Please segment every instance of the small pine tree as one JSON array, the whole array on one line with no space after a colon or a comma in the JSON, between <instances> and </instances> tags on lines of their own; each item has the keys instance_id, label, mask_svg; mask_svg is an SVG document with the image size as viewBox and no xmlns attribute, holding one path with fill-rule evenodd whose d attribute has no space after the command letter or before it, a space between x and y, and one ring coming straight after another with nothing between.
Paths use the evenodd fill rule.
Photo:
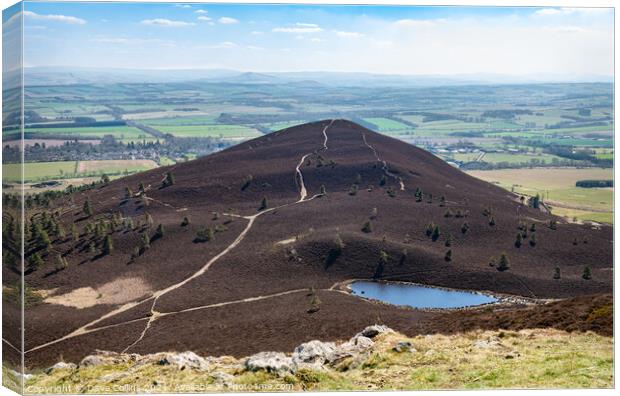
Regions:
<instances>
[{"instance_id":1,"label":"small pine tree","mask_svg":"<svg viewBox=\"0 0 620 396\"><path fill-rule=\"evenodd\" d=\"M268 205L268 202L266 197L263 197L261 201L261 202L260 206L258 210L261 211L267 209Z\"/></svg>"},{"instance_id":2,"label":"small pine tree","mask_svg":"<svg viewBox=\"0 0 620 396\"><path fill-rule=\"evenodd\" d=\"M452 243L452 235L450 234L448 234L445 241L445 246L447 247L451 247Z\"/></svg>"},{"instance_id":3,"label":"small pine tree","mask_svg":"<svg viewBox=\"0 0 620 396\"><path fill-rule=\"evenodd\" d=\"M162 187L166 187L171 186L175 184L175 180L174 176L171 172L167 172L164 180L162 183Z\"/></svg>"},{"instance_id":4,"label":"small pine tree","mask_svg":"<svg viewBox=\"0 0 620 396\"><path fill-rule=\"evenodd\" d=\"M495 226L496 224L495 220L493 216L491 216L489 221L489 225L491 226Z\"/></svg>"},{"instance_id":5,"label":"small pine tree","mask_svg":"<svg viewBox=\"0 0 620 396\"><path fill-rule=\"evenodd\" d=\"M464 222L461 228L461 232L464 234L466 234L468 232L469 228L470 228L468 223L466 222Z\"/></svg>"},{"instance_id":6,"label":"small pine tree","mask_svg":"<svg viewBox=\"0 0 620 396\"><path fill-rule=\"evenodd\" d=\"M127 185L125 188L124 198L125 200L129 200L133 195L132 191Z\"/></svg>"},{"instance_id":7,"label":"small pine tree","mask_svg":"<svg viewBox=\"0 0 620 396\"><path fill-rule=\"evenodd\" d=\"M92 216L92 209L90 201L88 199L84 202L83 207L83 211L85 215L89 217Z\"/></svg>"},{"instance_id":8,"label":"small pine tree","mask_svg":"<svg viewBox=\"0 0 620 396\"><path fill-rule=\"evenodd\" d=\"M533 232L536 232L536 223L532 223L531 228L530 226L530 230L533 234Z\"/></svg>"},{"instance_id":9,"label":"small pine tree","mask_svg":"<svg viewBox=\"0 0 620 396\"><path fill-rule=\"evenodd\" d=\"M320 192L318 193L322 196L325 196L326 194L326 189L325 185L321 185L320 188Z\"/></svg>"},{"instance_id":10,"label":"small pine tree","mask_svg":"<svg viewBox=\"0 0 620 396\"><path fill-rule=\"evenodd\" d=\"M557 221L555 220L550 220L549 224L549 228L553 230L556 230L557 228Z\"/></svg>"},{"instance_id":11,"label":"small pine tree","mask_svg":"<svg viewBox=\"0 0 620 396\"><path fill-rule=\"evenodd\" d=\"M522 247L521 246L523 241L523 237L521 233L518 233L516 237L515 246L518 248Z\"/></svg>"},{"instance_id":12,"label":"small pine tree","mask_svg":"<svg viewBox=\"0 0 620 396\"><path fill-rule=\"evenodd\" d=\"M360 185L362 180L362 178L360 174L358 173L356 176L354 183L356 185Z\"/></svg>"},{"instance_id":13,"label":"small pine tree","mask_svg":"<svg viewBox=\"0 0 620 396\"><path fill-rule=\"evenodd\" d=\"M353 196L357 195L358 191L358 185L354 184L350 187L348 194L352 196Z\"/></svg>"},{"instance_id":14,"label":"small pine tree","mask_svg":"<svg viewBox=\"0 0 620 396\"><path fill-rule=\"evenodd\" d=\"M131 231L134 229L134 225L133 221L131 217L128 217L125 221L125 227L126 231Z\"/></svg>"},{"instance_id":15,"label":"small pine tree","mask_svg":"<svg viewBox=\"0 0 620 396\"><path fill-rule=\"evenodd\" d=\"M573 240L573 245L578 245L578 239L575 237Z\"/></svg>"},{"instance_id":16,"label":"small pine tree","mask_svg":"<svg viewBox=\"0 0 620 396\"><path fill-rule=\"evenodd\" d=\"M182 228L183 227L188 226L190 222L189 221L188 217L184 217L181 223Z\"/></svg>"},{"instance_id":17,"label":"small pine tree","mask_svg":"<svg viewBox=\"0 0 620 396\"><path fill-rule=\"evenodd\" d=\"M27 269L29 272L33 272L40 268L43 264L44 263L42 258L41 257L38 253L34 253L29 259Z\"/></svg>"},{"instance_id":18,"label":"small pine tree","mask_svg":"<svg viewBox=\"0 0 620 396\"><path fill-rule=\"evenodd\" d=\"M454 215L450 209L449 209L445 211L444 216L444 217L449 218L453 217Z\"/></svg>"},{"instance_id":19,"label":"small pine tree","mask_svg":"<svg viewBox=\"0 0 620 396\"><path fill-rule=\"evenodd\" d=\"M370 221L366 221L368 222L365 222L361 230L365 233L371 233L372 231L372 223Z\"/></svg>"},{"instance_id":20,"label":"small pine tree","mask_svg":"<svg viewBox=\"0 0 620 396\"><path fill-rule=\"evenodd\" d=\"M440 235L441 234L440 229L438 225L437 224L433 230L432 235L431 237L433 241L437 241Z\"/></svg>"},{"instance_id":21,"label":"small pine tree","mask_svg":"<svg viewBox=\"0 0 620 396\"><path fill-rule=\"evenodd\" d=\"M140 256L140 248L136 246L137 247L134 247L131 257L131 260L133 260Z\"/></svg>"},{"instance_id":22,"label":"small pine tree","mask_svg":"<svg viewBox=\"0 0 620 396\"><path fill-rule=\"evenodd\" d=\"M149 236L147 232L145 232L141 234L141 250L144 251L150 248L150 240Z\"/></svg>"},{"instance_id":23,"label":"small pine tree","mask_svg":"<svg viewBox=\"0 0 620 396\"><path fill-rule=\"evenodd\" d=\"M536 246L537 242L536 235L536 233L532 233L531 237L529 241L529 242L532 247Z\"/></svg>"},{"instance_id":24,"label":"small pine tree","mask_svg":"<svg viewBox=\"0 0 620 396\"><path fill-rule=\"evenodd\" d=\"M418 187L417 187L415 192L416 202L421 202L423 199L423 191Z\"/></svg>"},{"instance_id":25,"label":"small pine tree","mask_svg":"<svg viewBox=\"0 0 620 396\"><path fill-rule=\"evenodd\" d=\"M165 233L163 224L159 224L154 235L154 238L157 239L163 238L164 234Z\"/></svg>"},{"instance_id":26,"label":"small pine tree","mask_svg":"<svg viewBox=\"0 0 620 396\"><path fill-rule=\"evenodd\" d=\"M440 202L439 206L444 208L446 200L445 196L442 195L440 198Z\"/></svg>"},{"instance_id":27,"label":"small pine tree","mask_svg":"<svg viewBox=\"0 0 620 396\"><path fill-rule=\"evenodd\" d=\"M147 212L146 211L144 215L145 221L145 225L148 229L149 228L154 224L152 223L154 222L152 216Z\"/></svg>"},{"instance_id":28,"label":"small pine tree","mask_svg":"<svg viewBox=\"0 0 620 396\"><path fill-rule=\"evenodd\" d=\"M381 185L379 186L384 186L386 184L387 180L386 176L384 175L382 175L379 183Z\"/></svg>"},{"instance_id":29,"label":"small pine tree","mask_svg":"<svg viewBox=\"0 0 620 396\"><path fill-rule=\"evenodd\" d=\"M92 254L96 253L96 246L94 242L92 241L91 241L88 246L89 252Z\"/></svg>"},{"instance_id":30,"label":"small pine tree","mask_svg":"<svg viewBox=\"0 0 620 396\"><path fill-rule=\"evenodd\" d=\"M426 230L425 232L427 237L431 237L432 234L435 227L434 222L433 224L432 222L427 225Z\"/></svg>"},{"instance_id":31,"label":"small pine tree","mask_svg":"<svg viewBox=\"0 0 620 396\"><path fill-rule=\"evenodd\" d=\"M509 261L506 254L504 253L502 253L499 260L499 264L496 268L500 271L505 271L509 269L510 268Z\"/></svg>"},{"instance_id":32,"label":"small pine tree","mask_svg":"<svg viewBox=\"0 0 620 396\"><path fill-rule=\"evenodd\" d=\"M446 262L450 262L452 259L452 251L450 248L446 253L444 258Z\"/></svg>"},{"instance_id":33,"label":"small pine tree","mask_svg":"<svg viewBox=\"0 0 620 396\"><path fill-rule=\"evenodd\" d=\"M559 267L555 267L553 277L553 279L557 279L556 280L561 278L561 272Z\"/></svg>"},{"instance_id":34,"label":"small pine tree","mask_svg":"<svg viewBox=\"0 0 620 396\"><path fill-rule=\"evenodd\" d=\"M101 177L101 182L104 184L108 184L110 182L110 178L107 174L103 174Z\"/></svg>"},{"instance_id":35,"label":"small pine tree","mask_svg":"<svg viewBox=\"0 0 620 396\"><path fill-rule=\"evenodd\" d=\"M74 224L72 224L71 229L71 233L73 241L76 242L79 240L79 233L76 225Z\"/></svg>"},{"instance_id":36,"label":"small pine tree","mask_svg":"<svg viewBox=\"0 0 620 396\"><path fill-rule=\"evenodd\" d=\"M141 181L139 184L138 190L141 195L145 193L145 187L143 183Z\"/></svg>"},{"instance_id":37,"label":"small pine tree","mask_svg":"<svg viewBox=\"0 0 620 396\"><path fill-rule=\"evenodd\" d=\"M104 240L103 251L101 252L105 255L108 255L112 253L113 249L113 244L112 237L109 235L108 234Z\"/></svg>"},{"instance_id":38,"label":"small pine tree","mask_svg":"<svg viewBox=\"0 0 620 396\"><path fill-rule=\"evenodd\" d=\"M64 239L66 237L66 233L64 227L61 223L57 223L56 232L56 234L60 239Z\"/></svg>"},{"instance_id":39,"label":"small pine tree","mask_svg":"<svg viewBox=\"0 0 620 396\"><path fill-rule=\"evenodd\" d=\"M68 267L68 263L66 259L61 256L63 255L59 254L56 257L55 263L55 267L57 271L60 271L65 269Z\"/></svg>"},{"instance_id":40,"label":"small pine tree","mask_svg":"<svg viewBox=\"0 0 620 396\"><path fill-rule=\"evenodd\" d=\"M581 277L585 280L590 280L592 277L591 273L591 269L590 266L585 266Z\"/></svg>"},{"instance_id":41,"label":"small pine tree","mask_svg":"<svg viewBox=\"0 0 620 396\"><path fill-rule=\"evenodd\" d=\"M406 263L408 257L408 253L407 249L403 249L401 256L399 260L399 265L402 265Z\"/></svg>"}]
</instances>

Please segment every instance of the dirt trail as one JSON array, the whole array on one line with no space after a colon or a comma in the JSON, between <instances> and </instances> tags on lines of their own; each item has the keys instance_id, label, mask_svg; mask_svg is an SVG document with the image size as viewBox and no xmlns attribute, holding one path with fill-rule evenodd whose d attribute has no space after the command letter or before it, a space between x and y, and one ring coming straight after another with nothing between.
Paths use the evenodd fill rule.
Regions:
<instances>
[{"instance_id":1,"label":"dirt trail","mask_svg":"<svg viewBox=\"0 0 620 396\"><path fill-rule=\"evenodd\" d=\"M127 311L147 301L154 300L151 309L151 314L145 327L140 336L123 351L126 351L141 341L153 322L163 315L155 310L156 303L159 298L164 295L183 286L192 280L202 275L220 258L225 255L237 246L245 237L252 227L256 219L260 216L280 208L310 201L320 196L318 193L307 199L307 192L300 167L306 157L313 153L308 153L303 156L295 171L299 177L300 187L300 197L297 201L271 208L266 209L256 214L248 216L243 216L231 214L226 214L232 216L247 219L248 223L244 229L233 242L218 254L209 260L201 269L182 281L154 293L147 298L134 302L126 304L111 311L97 319L86 324L66 335L62 337L29 349L25 353L32 352L71 338L90 333L111 326L106 326L98 328L91 328L95 325L106 319ZM327 150L327 129L336 121L331 119L330 123L323 128L322 133L324 137L323 150ZM146 317L130 321L131 322L146 320Z\"/></svg>"},{"instance_id":2,"label":"dirt trail","mask_svg":"<svg viewBox=\"0 0 620 396\"><path fill-rule=\"evenodd\" d=\"M367 142L365 133L362 132L362 135L364 143L367 147L373 151L375 157L378 162L382 163L382 168L384 172L386 175L395 179L399 182L401 192L405 190L405 186L403 181L402 178L389 171L389 168L386 161L382 160L379 156L375 148Z\"/></svg>"}]
</instances>

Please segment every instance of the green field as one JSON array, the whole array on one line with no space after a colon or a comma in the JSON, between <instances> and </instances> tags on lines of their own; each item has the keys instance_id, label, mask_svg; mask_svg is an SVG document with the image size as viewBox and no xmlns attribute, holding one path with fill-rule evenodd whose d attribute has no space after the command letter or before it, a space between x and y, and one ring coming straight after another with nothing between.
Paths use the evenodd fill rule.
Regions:
<instances>
[{"instance_id":1,"label":"green field","mask_svg":"<svg viewBox=\"0 0 620 396\"><path fill-rule=\"evenodd\" d=\"M154 168L158 165L150 160L102 160L98 161L70 161L48 162L33 162L24 164L24 182L35 182L58 179L89 177L103 175L103 174L114 175L130 174ZM16 183L21 180L21 168L20 164L2 164L3 182Z\"/></svg>"},{"instance_id":2,"label":"green field","mask_svg":"<svg viewBox=\"0 0 620 396\"><path fill-rule=\"evenodd\" d=\"M134 127L126 126L107 126L105 127L86 127L64 128L26 128L25 133L28 137L28 134L47 135L53 135L89 138L101 138L105 135L111 135L118 139L138 139L144 137L152 137L144 132Z\"/></svg>"},{"instance_id":3,"label":"green field","mask_svg":"<svg viewBox=\"0 0 620 396\"><path fill-rule=\"evenodd\" d=\"M255 129L243 126L219 124L217 125L201 125L167 126L152 126L156 129L164 133L168 133L178 137L214 137L232 139L243 139L257 137L263 135Z\"/></svg>"},{"instance_id":4,"label":"green field","mask_svg":"<svg viewBox=\"0 0 620 396\"><path fill-rule=\"evenodd\" d=\"M589 220L613 223L613 188L584 188L574 187L577 180L594 179L598 180L613 179L613 168L534 168L532 169L508 169L485 171L472 171L467 173L484 180L496 184L514 192L531 196L538 194L552 207L552 212L562 216L577 217L578 220Z\"/></svg>"},{"instance_id":5,"label":"green field","mask_svg":"<svg viewBox=\"0 0 620 396\"><path fill-rule=\"evenodd\" d=\"M380 117L376 118L370 117L372 118L364 118L364 120L375 125L379 128L379 131L397 131L402 130L413 129L407 125L392 119L386 118L382 118Z\"/></svg>"},{"instance_id":6,"label":"green field","mask_svg":"<svg viewBox=\"0 0 620 396\"><path fill-rule=\"evenodd\" d=\"M190 116L186 117L159 118L144 120L142 122L147 125L155 127L160 126L180 126L203 125L212 124L216 122L217 116Z\"/></svg>"}]
</instances>

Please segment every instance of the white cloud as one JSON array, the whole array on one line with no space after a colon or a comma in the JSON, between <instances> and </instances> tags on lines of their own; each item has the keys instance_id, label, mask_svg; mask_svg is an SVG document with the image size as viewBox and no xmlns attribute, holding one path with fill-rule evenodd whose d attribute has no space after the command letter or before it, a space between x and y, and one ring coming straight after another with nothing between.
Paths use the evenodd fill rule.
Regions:
<instances>
[{"instance_id":1,"label":"white cloud","mask_svg":"<svg viewBox=\"0 0 620 396\"><path fill-rule=\"evenodd\" d=\"M146 25L152 26L173 27L182 27L194 25L194 23L181 21L172 20L161 18L152 19L146 20L141 21L141 24Z\"/></svg>"},{"instance_id":2,"label":"white cloud","mask_svg":"<svg viewBox=\"0 0 620 396\"><path fill-rule=\"evenodd\" d=\"M208 11L201 9L197 9L199 10L195 10L194 12L200 14L207 14L208 12Z\"/></svg>"},{"instance_id":3,"label":"white cloud","mask_svg":"<svg viewBox=\"0 0 620 396\"><path fill-rule=\"evenodd\" d=\"M247 49L248 49L256 51L260 51L265 49L262 47L257 46L253 46L249 45L248 47L247 45Z\"/></svg>"},{"instance_id":4,"label":"white cloud","mask_svg":"<svg viewBox=\"0 0 620 396\"><path fill-rule=\"evenodd\" d=\"M169 40L153 39L132 38L120 37L114 37L100 36L90 40L93 42L108 44L123 45L133 45L156 44L158 45L169 46L175 43Z\"/></svg>"},{"instance_id":5,"label":"white cloud","mask_svg":"<svg viewBox=\"0 0 620 396\"><path fill-rule=\"evenodd\" d=\"M187 9L192 8L191 5L183 4L175 4L176 7L181 8Z\"/></svg>"},{"instance_id":6,"label":"white cloud","mask_svg":"<svg viewBox=\"0 0 620 396\"><path fill-rule=\"evenodd\" d=\"M316 43L325 41L319 38L314 37L309 40L312 42L316 42Z\"/></svg>"},{"instance_id":7,"label":"white cloud","mask_svg":"<svg viewBox=\"0 0 620 396\"><path fill-rule=\"evenodd\" d=\"M534 15L539 16L571 15L576 14L587 15L604 14L611 13L611 8L573 8L565 7L563 8L546 8L540 9L534 12Z\"/></svg>"},{"instance_id":8,"label":"white cloud","mask_svg":"<svg viewBox=\"0 0 620 396\"><path fill-rule=\"evenodd\" d=\"M218 22L221 24L235 24L240 22L236 19L231 17L222 17L218 19Z\"/></svg>"},{"instance_id":9,"label":"white cloud","mask_svg":"<svg viewBox=\"0 0 620 396\"><path fill-rule=\"evenodd\" d=\"M278 33L289 33L298 34L317 33L323 31L323 30L320 26L316 24L306 23L296 23L294 26L274 28L272 31Z\"/></svg>"},{"instance_id":10,"label":"white cloud","mask_svg":"<svg viewBox=\"0 0 620 396\"><path fill-rule=\"evenodd\" d=\"M223 42L212 45L205 46L202 48L213 49L225 49L236 48L237 46L237 44L236 43L227 41L228 42Z\"/></svg>"},{"instance_id":11,"label":"white cloud","mask_svg":"<svg viewBox=\"0 0 620 396\"><path fill-rule=\"evenodd\" d=\"M262 35L265 33L261 31L253 31L249 34L254 35Z\"/></svg>"},{"instance_id":12,"label":"white cloud","mask_svg":"<svg viewBox=\"0 0 620 396\"><path fill-rule=\"evenodd\" d=\"M211 18L207 16L198 16L197 19L203 21L211 21Z\"/></svg>"},{"instance_id":13,"label":"white cloud","mask_svg":"<svg viewBox=\"0 0 620 396\"><path fill-rule=\"evenodd\" d=\"M395 22L394 21L394 25L398 27L409 28L426 28L435 27L439 23L447 21L444 19L427 20L407 19L402 19Z\"/></svg>"},{"instance_id":14,"label":"white cloud","mask_svg":"<svg viewBox=\"0 0 620 396\"><path fill-rule=\"evenodd\" d=\"M57 14L50 14L46 15L38 14L34 12L30 11L24 11L23 13L25 17L28 17L32 19L39 20L44 20L64 23L69 24L79 25L83 25L87 23L86 20L76 17Z\"/></svg>"},{"instance_id":15,"label":"white cloud","mask_svg":"<svg viewBox=\"0 0 620 396\"><path fill-rule=\"evenodd\" d=\"M334 31L339 37L348 38L360 38L366 36L362 33L349 31Z\"/></svg>"}]
</instances>

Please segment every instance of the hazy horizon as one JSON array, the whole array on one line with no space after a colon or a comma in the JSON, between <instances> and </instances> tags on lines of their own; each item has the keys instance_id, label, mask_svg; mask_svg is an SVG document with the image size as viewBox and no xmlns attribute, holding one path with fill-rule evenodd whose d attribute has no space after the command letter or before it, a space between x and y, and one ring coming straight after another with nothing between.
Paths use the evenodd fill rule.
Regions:
<instances>
[{"instance_id":1,"label":"hazy horizon","mask_svg":"<svg viewBox=\"0 0 620 396\"><path fill-rule=\"evenodd\" d=\"M72 68L147 70L205 70L222 69L256 73L311 72L349 72L412 76L448 76L503 75L517 77L551 76L555 79L580 78L584 76L613 76L613 10L609 8L487 7L366 6L132 3L49 3L24 3L24 67L62 68L70 64Z\"/></svg>"}]
</instances>

